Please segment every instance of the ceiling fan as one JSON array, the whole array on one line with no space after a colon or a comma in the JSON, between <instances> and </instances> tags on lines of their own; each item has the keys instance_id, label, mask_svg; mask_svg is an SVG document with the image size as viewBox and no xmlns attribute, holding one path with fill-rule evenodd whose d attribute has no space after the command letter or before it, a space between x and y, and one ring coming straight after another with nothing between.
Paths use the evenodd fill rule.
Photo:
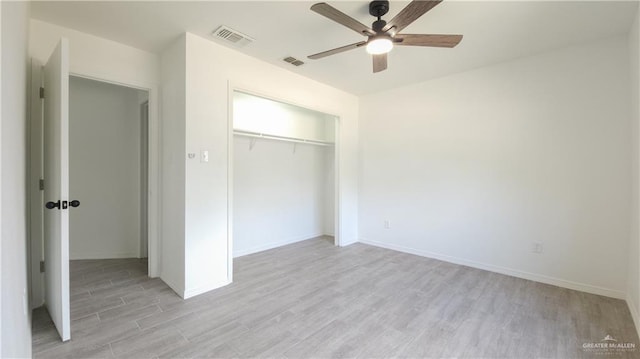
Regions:
<instances>
[{"instance_id":1,"label":"ceiling fan","mask_svg":"<svg viewBox=\"0 0 640 359\"><path fill-rule=\"evenodd\" d=\"M462 40L463 35L438 35L416 34L398 34L402 30L441 2L443 0L434 0L428 1L414 0L403 9L392 19L388 23L380 18L389 11L389 1L374 0L369 5L369 13L377 19L370 28L326 3L317 3L312 6L311 10L357 32L362 35L367 37L367 40L340 47L308 56L309 59L318 59L350 50L365 46L368 53L373 55L373 72L376 73L387 69L387 53L393 48L394 44L400 46L417 46L453 48Z\"/></svg>"}]
</instances>

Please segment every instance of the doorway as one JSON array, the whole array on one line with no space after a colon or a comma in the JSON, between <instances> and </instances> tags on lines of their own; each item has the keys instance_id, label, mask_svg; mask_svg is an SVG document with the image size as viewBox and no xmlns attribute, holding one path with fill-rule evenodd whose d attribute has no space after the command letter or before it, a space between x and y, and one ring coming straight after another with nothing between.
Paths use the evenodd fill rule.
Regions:
<instances>
[{"instance_id":1,"label":"doorway","mask_svg":"<svg viewBox=\"0 0 640 359\"><path fill-rule=\"evenodd\" d=\"M79 200L81 204L77 211L69 212L70 260L132 258L146 258L147 236L143 228L147 222L146 215L145 186L148 163L147 152L142 150L148 147L144 133L147 121L144 104L148 102L148 92L127 87L74 76L70 76L69 85L69 190L70 198Z\"/></svg>"},{"instance_id":2,"label":"doorway","mask_svg":"<svg viewBox=\"0 0 640 359\"><path fill-rule=\"evenodd\" d=\"M69 197L80 201L80 207L69 213L69 232L70 314L72 330L75 321L104 312L120 304L114 300L110 300L104 295L118 288L124 295L135 290L137 282L148 277L148 265L146 249L148 239L144 228L147 222L146 183L147 179L148 155L144 149L148 147L146 132L148 119L148 92L128 87L70 75L69 82Z\"/></svg>"}]
</instances>

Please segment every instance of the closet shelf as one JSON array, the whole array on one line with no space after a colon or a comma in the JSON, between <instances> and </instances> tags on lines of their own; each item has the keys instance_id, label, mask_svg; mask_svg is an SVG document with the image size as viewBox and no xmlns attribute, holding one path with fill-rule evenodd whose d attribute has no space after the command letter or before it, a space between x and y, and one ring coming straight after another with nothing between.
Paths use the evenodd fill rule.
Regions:
<instances>
[{"instance_id":1,"label":"closet shelf","mask_svg":"<svg viewBox=\"0 0 640 359\"><path fill-rule=\"evenodd\" d=\"M334 146L333 142L315 140L311 140L299 138L283 136L272 135L255 132L238 130L234 130L234 135L242 136L246 137L267 139L283 141L297 143L301 143L320 146Z\"/></svg>"}]
</instances>

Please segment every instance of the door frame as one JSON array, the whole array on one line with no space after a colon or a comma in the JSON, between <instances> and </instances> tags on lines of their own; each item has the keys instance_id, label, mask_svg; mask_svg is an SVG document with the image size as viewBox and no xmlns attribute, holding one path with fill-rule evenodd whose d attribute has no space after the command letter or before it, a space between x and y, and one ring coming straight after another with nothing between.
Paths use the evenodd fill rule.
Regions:
<instances>
[{"instance_id":1,"label":"door frame","mask_svg":"<svg viewBox=\"0 0 640 359\"><path fill-rule=\"evenodd\" d=\"M30 107L28 130L28 224L30 272L31 285L30 308L36 308L44 305L44 279L39 264L44 258L43 248L44 242L42 222L43 218L44 202L39 186L39 180L43 177L42 138L42 101L39 97L39 88L41 83L42 63L35 58L31 58ZM71 76L147 91L149 107L148 120L147 201L148 269L148 276L153 278L159 277L161 270L161 250L160 207L161 203L160 190L161 186L160 177L160 152L159 89L157 84L132 81L111 79L106 76L98 76L69 69L69 76Z\"/></svg>"},{"instance_id":2,"label":"door frame","mask_svg":"<svg viewBox=\"0 0 640 359\"><path fill-rule=\"evenodd\" d=\"M149 101L148 99L139 105L140 110L141 132L141 146L140 146L142 162L145 166L141 166L140 171L141 179L140 184L141 188L140 195L140 203L146 203L146 206L141 206L140 217L142 222L140 228L139 257L145 255L148 259L148 246L149 248L148 235L148 201L149 191L148 187L149 183L149 164L148 166L149 158L149 114ZM145 156L142 157L143 152Z\"/></svg>"},{"instance_id":3,"label":"door frame","mask_svg":"<svg viewBox=\"0 0 640 359\"><path fill-rule=\"evenodd\" d=\"M342 117L324 109L297 103L288 99L284 99L255 90L250 86L240 84L228 81L228 86L227 104L228 108L227 129L228 133L227 148L227 232L228 263L227 274L229 283L233 282L233 205L234 175L234 152L233 103L234 92L241 92L263 98L311 110L335 117L334 148L334 246L345 246L342 240L340 215L343 207L341 200L340 191L341 184L340 177L340 136Z\"/></svg>"}]
</instances>

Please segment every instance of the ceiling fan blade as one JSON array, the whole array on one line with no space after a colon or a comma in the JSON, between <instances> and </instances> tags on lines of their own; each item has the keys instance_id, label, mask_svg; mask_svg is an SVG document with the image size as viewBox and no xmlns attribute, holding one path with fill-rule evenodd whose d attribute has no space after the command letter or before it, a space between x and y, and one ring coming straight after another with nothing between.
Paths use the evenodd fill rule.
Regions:
<instances>
[{"instance_id":1,"label":"ceiling fan blade","mask_svg":"<svg viewBox=\"0 0 640 359\"><path fill-rule=\"evenodd\" d=\"M333 7L326 3L318 3L311 6L311 10L338 23L351 29L357 32L362 35L366 36L376 34L373 30L356 20Z\"/></svg>"},{"instance_id":2,"label":"ceiling fan blade","mask_svg":"<svg viewBox=\"0 0 640 359\"><path fill-rule=\"evenodd\" d=\"M395 27L392 32L396 34L427 12L440 3L443 0L432 0L428 1L420 0L414 0L403 9L390 21L387 24L383 29L385 32L390 30Z\"/></svg>"},{"instance_id":3,"label":"ceiling fan blade","mask_svg":"<svg viewBox=\"0 0 640 359\"><path fill-rule=\"evenodd\" d=\"M418 46L439 47L452 48L459 44L463 37L463 35L434 35L412 34L399 34L394 37L394 40L402 40L394 43L395 45L402 46Z\"/></svg>"},{"instance_id":4,"label":"ceiling fan blade","mask_svg":"<svg viewBox=\"0 0 640 359\"><path fill-rule=\"evenodd\" d=\"M375 73L383 71L387 69L387 53L382 54L374 55L373 56L373 72Z\"/></svg>"},{"instance_id":5,"label":"ceiling fan blade","mask_svg":"<svg viewBox=\"0 0 640 359\"><path fill-rule=\"evenodd\" d=\"M319 59L325 57L343 52L357 48L362 46L366 44L366 41L363 41L356 43L329 50L308 56L309 59Z\"/></svg>"}]
</instances>

